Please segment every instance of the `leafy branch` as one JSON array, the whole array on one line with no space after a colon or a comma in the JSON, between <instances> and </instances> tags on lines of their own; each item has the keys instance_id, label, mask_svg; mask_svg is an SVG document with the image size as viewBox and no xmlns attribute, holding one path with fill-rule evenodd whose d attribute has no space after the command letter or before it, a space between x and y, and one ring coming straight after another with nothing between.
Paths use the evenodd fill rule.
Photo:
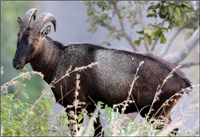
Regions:
<instances>
[{"instance_id":1,"label":"leafy branch","mask_svg":"<svg viewBox=\"0 0 200 137\"><path fill-rule=\"evenodd\" d=\"M150 18L155 18L160 17L158 18L163 19L162 23L156 24L158 23L153 24L149 23L147 26L147 29L141 31L137 31L138 34L143 35L143 37L139 37L139 39L135 41L135 44L139 46L142 39L147 41L149 45L153 45L152 49L150 50L152 51L154 50L158 40L159 38L161 44L165 44L167 41L166 37L165 37L164 33L167 32L173 28L179 26L183 27L184 23L188 23L190 18L189 13L193 11L192 5L187 1L180 2L174 1L175 2L165 1L161 1L148 7L148 11L151 12L145 17ZM166 21L169 24L168 27L163 27L163 26ZM153 44L153 40L155 40L154 46Z\"/></svg>"}]
</instances>

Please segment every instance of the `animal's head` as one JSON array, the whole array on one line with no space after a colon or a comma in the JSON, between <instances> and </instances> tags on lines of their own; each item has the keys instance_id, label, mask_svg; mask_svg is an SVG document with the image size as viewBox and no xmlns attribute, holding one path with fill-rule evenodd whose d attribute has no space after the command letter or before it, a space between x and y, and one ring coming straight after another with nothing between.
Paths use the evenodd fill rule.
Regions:
<instances>
[{"instance_id":1,"label":"animal's head","mask_svg":"<svg viewBox=\"0 0 200 137\"><path fill-rule=\"evenodd\" d=\"M54 26L54 31L56 31L56 21L53 15L49 13L46 12L42 13L36 18L36 14L37 10L33 8L33 9L28 10L24 17L23 22L19 16L18 19L18 23L20 28L18 34L17 48L13 61L13 67L18 70L22 69L30 60L34 58L34 57L37 53L38 52L41 45L42 44L45 37L47 35L50 33L51 27L50 25L48 26L43 30L42 29L47 22L52 22ZM32 18L34 18L35 21L33 23L31 27L30 28L30 23Z\"/></svg>"}]
</instances>

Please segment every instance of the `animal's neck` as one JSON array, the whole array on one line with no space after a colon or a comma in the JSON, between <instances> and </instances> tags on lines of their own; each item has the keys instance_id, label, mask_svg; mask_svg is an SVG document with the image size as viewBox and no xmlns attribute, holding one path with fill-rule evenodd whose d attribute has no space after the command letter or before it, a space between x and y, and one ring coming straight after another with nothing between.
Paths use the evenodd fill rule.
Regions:
<instances>
[{"instance_id":1,"label":"animal's neck","mask_svg":"<svg viewBox=\"0 0 200 137\"><path fill-rule=\"evenodd\" d=\"M55 45L53 45L51 41L45 38L44 38L43 42L40 46L39 52L35 55L34 59L30 61L30 63L34 71L36 71L40 72L44 75L44 79L49 85L53 80L54 70L55 70L57 65L56 62L59 50Z\"/></svg>"}]
</instances>

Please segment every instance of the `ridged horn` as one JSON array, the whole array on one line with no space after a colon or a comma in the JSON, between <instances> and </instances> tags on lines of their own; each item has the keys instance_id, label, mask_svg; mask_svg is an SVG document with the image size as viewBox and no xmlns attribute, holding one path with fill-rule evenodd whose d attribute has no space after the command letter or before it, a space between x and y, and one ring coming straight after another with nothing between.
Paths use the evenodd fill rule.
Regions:
<instances>
[{"instance_id":1,"label":"ridged horn","mask_svg":"<svg viewBox=\"0 0 200 137\"><path fill-rule=\"evenodd\" d=\"M53 23L54 27L54 31L56 31L56 22L55 18L51 13L45 12L43 13L42 13L36 18L35 22L33 22L32 28L34 31L35 32L39 32L43 27L46 23L51 22Z\"/></svg>"},{"instance_id":2,"label":"ridged horn","mask_svg":"<svg viewBox=\"0 0 200 137\"><path fill-rule=\"evenodd\" d=\"M33 8L29 10L28 10L25 15L23 21L23 27L24 25L27 29L30 25L30 24L32 17L33 17L35 21L37 10L38 9Z\"/></svg>"}]
</instances>

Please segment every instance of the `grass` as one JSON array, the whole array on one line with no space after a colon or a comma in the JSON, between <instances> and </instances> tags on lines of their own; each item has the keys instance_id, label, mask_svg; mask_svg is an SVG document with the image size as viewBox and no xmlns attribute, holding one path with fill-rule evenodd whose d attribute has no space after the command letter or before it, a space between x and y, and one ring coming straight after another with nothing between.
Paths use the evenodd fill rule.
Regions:
<instances>
[{"instance_id":1,"label":"grass","mask_svg":"<svg viewBox=\"0 0 200 137\"><path fill-rule=\"evenodd\" d=\"M137 70L133 80L131 86L129 93L126 100L118 104L114 104L113 107L108 107L105 103L105 108L103 108L103 102L99 102L96 105L96 109L91 118L87 121L85 121L81 124L79 124L79 121L86 117L88 112L84 109L80 112L76 111L79 106L86 102L80 102L78 99L80 87L80 79L81 75L76 75L75 99L72 105L65 108L54 116L54 110L52 110L52 100L54 98L53 94L48 92L55 84L66 77L75 72L82 71L86 69L91 68L98 64L95 63L72 70L69 68L64 76L57 80L52 81L48 88L43 91L41 95L34 104L29 104L25 102L21 102L19 99L19 94L29 98L27 92L29 91L23 91L21 87L24 87L23 80L26 79L31 80L31 75L38 75L43 79L43 74L33 71L29 72L25 72L14 78L1 86L1 136L66 136L70 136L73 134L80 136L93 136L94 131L93 127L93 123L98 115L100 109L105 109L106 115L101 116L105 123L103 129L105 136L165 136L169 135L172 130L177 127L187 130L187 126L186 128L181 121L189 112L194 111L199 111L199 104L190 105L187 110L186 110L180 115L171 123L167 126L162 119L153 119L154 123L147 122L147 117L143 118L138 114L135 120L130 120L125 114L126 107L131 103L135 103L131 95L131 92L135 82L138 78L137 74L140 67L142 67L143 62L141 62ZM159 92L161 88L167 80L173 76L173 72L178 68L175 68L163 82L161 86L158 86L158 94L156 94L153 102L151 108L156 101L159 97ZM70 108L75 106L75 112L71 112L69 115L75 119L71 121L66 114L65 110ZM189 133L188 131L186 135L191 136L199 136L199 131L198 129ZM7 90L9 86L13 86L16 90L13 94L8 94ZM164 124L165 126L163 130L156 130L156 125ZM69 131L68 124L71 124L73 127L73 132ZM192 87L181 90L180 92L187 92ZM121 114L119 113L118 106L123 106ZM169 98L161 107L162 107L168 104L167 102L173 98ZM192 88L199 88L199 85L193 85ZM3 67L1 67L1 77L3 73ZM19 83L18 79L23 81ZM55 124L52 122L56 120ZM181 133L177 135L182 136ZM179 94L178 92L174 97ZM77 130L79 126L80 130ZM64 97L65 95L61 95Z\"/></svg>"}]
</instances>

